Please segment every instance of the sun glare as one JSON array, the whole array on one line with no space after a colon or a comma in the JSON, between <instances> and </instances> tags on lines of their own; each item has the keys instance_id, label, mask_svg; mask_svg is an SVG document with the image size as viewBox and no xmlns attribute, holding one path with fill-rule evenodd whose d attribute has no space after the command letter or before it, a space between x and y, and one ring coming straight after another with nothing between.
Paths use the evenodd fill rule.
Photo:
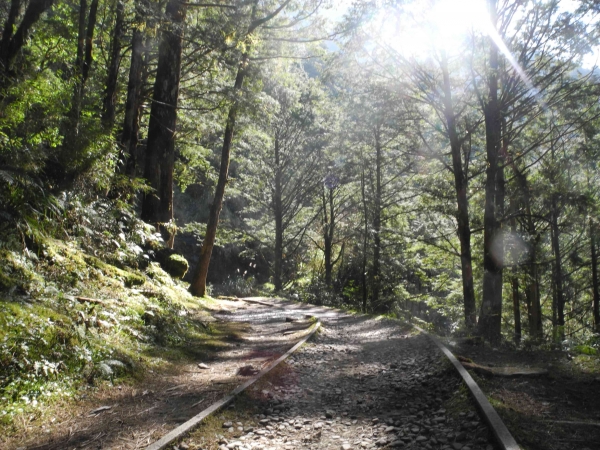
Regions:
<instances>
[{"instance_id":1,"label":"sun glare","mask_svg":"<svg viewBox=\"0 0 600 450\"><path fill-rule=\"evenodd\" d=\"M472 30L484 32L488 29L489 20L484 0L420 0L411 2L401 10L395 9L383 9L379 17L374 21L375 29L373 36L380 44L390 47L406 56L418 57L427 55L436 50L443 50L450 53L460 50L461 44Z\"/></svg>"}]
</instances>

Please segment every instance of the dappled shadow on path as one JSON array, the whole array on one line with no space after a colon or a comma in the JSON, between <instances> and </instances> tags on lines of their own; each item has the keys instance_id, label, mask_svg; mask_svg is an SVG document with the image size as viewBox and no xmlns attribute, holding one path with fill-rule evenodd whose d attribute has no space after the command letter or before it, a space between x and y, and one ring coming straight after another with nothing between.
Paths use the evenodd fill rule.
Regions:
<instances>
[{"instance_id":1,"label":"dappled shadow on path","mask_svg":"<svg viewBox=\"0 0 600 450\"><path fill-rule=\"evenodd\" d=\"M354 448L370 448L396 443L407 448L460 448L484 450L487 444L486 432L468 404L460 405L465 416L453 416L447 403L455 397L460 385L458 378L441 359L436 347L424 336L414 336L397 322L306 305L283 303L274 307L257 306L232 310L223 315L215 314L216 319L248 323L250 327L242 340L217 351L208 369L200 369L192 363L171 374L151 375L142 384L109 390L94 406L112 406L89 417L91 406L62 426L62 432L53 435L53 441L39 439L27 449L45 450L87 448L133 449L144 447L213 403L247 379L238 372L248 365L259 370L293 345L282 338L282 330L306 327L309 323L285 322L286 317L307 321L306 316L316 316L324 322L324 329L270 375L249 389L234 405L233 409L222 412L201 426L189 440L190 448L217 449L221 434L230 443L238 439L242 448L304 449L339 448L342 441ZM222 430L222 420L229 419L253 427L254 431ZM298 335L292 333L293 342L298 341ZM268 421L261 426L260 419Z\"/></svg>"},{"instance_id":2,"label":"dappled shadow on path","mask_svg":"<svg viewBox=\"0 0 600 450\"><path fill-rule=\"evenodd\" d=\"M220 441L229 448L250 449L339 449L343 444L351 448L371 448L387 446L420 449L445 448L486 449L489 444L486 427L482 425L469 402L463 398L463 403L454 405L455 411L449 411L449 404L462 396L459 377L441 358L437 348L425 336L412 336L408 329L391 320L378 320L362 316L344 316L325 323L325 330L288 360L276 373L250 389L230 410L218 414L215 419L204 424L185 441L192 448L217 448ZM233 426L226 431L221 428L222 422L241 423L241 427Z\"/></svg>"},{"instance_id":3,"label":"dappled shadow on path","mask_svg":"<svg viewBox=\"0 0 600 450\"><path fill-rule=\"evenodd\" d=\"M449 339L448 344L454 353L471 359L479 364L497 367L540 368L549 370L546 375L533 378L523 377L483 377L473 374L483 390L488 396L509 428L520 443L533 450L600 450L600 381L597 370L582 363L586 361L590 364L597 360L597 356L581 357L579 361L566 352L536 348L525 350L498 348L493 350L486 346L466 340Z\"/></svg>"},{"instance_id":4,"label":"dappled shadow on path","mask_svg":"<svg viewBox=\"0 0 600 450\"><path fill-rule=\"evenodd\" d=\"M223 323L210 325L217 331L214 342L202 342L189 335L178 353L172 354L166 349L151 350L162 357L166 364L167 369L151 371L141 380L131 385L122 385L115 388L105 386L91 398L69 405L69 414L65 414L54 424L43 428L31 426L31 434L13 447L40 450L83 448L142 448L175 426L187 420L244 382L249 376L279 357L305 334L312 323L304 317L311 308L268 307L235 302L238 306L224 315L214 314ZM290 316L297 321L288 323L285 319ZM198 363L206 364L209 368L199 368Z\"/></svg>"}]
</instances>

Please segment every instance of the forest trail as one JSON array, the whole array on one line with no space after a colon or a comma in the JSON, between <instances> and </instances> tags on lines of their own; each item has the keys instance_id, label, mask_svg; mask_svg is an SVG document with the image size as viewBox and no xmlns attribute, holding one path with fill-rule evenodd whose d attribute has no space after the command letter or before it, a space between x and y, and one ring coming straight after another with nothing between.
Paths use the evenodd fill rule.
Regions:
<instances>
[{"instance_id":1,"label":"forest trail","mask_svg":"<svg viewBox=\"0 0 600 450\"><path fill-rule=\"evenodd\" d=\"M50 433L37 429L10 448L34 450L82 449L142 449L221 398L286 351L305 334L312 322L308 317L318 317L324 328L285 362L242 394L230 407L208 419L180 445L180 449L238 449L397 448L483 450L492 448L487 439L488 433L468 401L456 399L464 396L458 376L450 369L433 343L395 321L291 302L250 299L247 301L219 301L213 312L214 320L227 322L238 331L231 343L212 360L185 365L172 372L149 377L140 385L108 389L68 413ZM231 427L222 429L225 422L231 422Z\"/></svg>"},{"instance_id":2,"label":"forest trail","mask_svg":"<svg viewBox=\"0 0 600 450\"><path fill-rule=\"evenodd\" d=\"M428 338L393 320L348 314L335 310L286 302L263 310L255 309L251 315L241 309L227 314L230 319L272 325L288 318L315 315L323 324L323 329L276 370L250 388L225 411L218 412L175 448L184 449L350 449L389 448L491 450L487 428L480 421L474 409L466 399L459 378L446 362L437 348Z\"/></svg>"},{"instance_id":3,"label":"forest trail","mask_svg":"<svg viewBox=\"0 0 600 450\"><path fill-rule=\"evenodd\" d=\"M206 353L208 341L189 341L191 359L172 359L164 367L151 370L141 379L113 385L102 384L94 391L81 391L78 400L59 405L45 420L22 425L28 432L0 438L0 448L12 450L143 449L221 399L281 356L308 333L317 318L322 324L321 330L296 352L236 398L232 404L209 417L172 450L235 450L356 449L395 448L437 450L492 450L490 434L476 412L459 376L430 339L398 321L277 299L249 298L233 300L222 299L208 304L212 321L207 325L218 345ZM473 374L518 441L534 450L598 450L597 428L599 383L598 379L578 377L560 352L514 352L482 346L470 346L451 339L447 343L455 354L467 356L479 363L493 367L534 365L549 368L549 374L540 378L481 378ZM197 320L207 321L206 313Z\"/></svg>"}]
</instances>

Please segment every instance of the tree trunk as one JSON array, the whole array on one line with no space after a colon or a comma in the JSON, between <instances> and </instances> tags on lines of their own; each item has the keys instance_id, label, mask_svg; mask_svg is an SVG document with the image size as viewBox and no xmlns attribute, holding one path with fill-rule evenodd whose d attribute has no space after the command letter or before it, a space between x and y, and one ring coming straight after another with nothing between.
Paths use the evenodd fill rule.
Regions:
<instances>
[{"instance_id":1,"label":"tree trunk","mask_svg":"<svg viewBox=\"0 0 600 450\"><path fill-rule=\"evenodd\" d=\"M375 135L376 163L376 173L375 200L373 220L373 257L372 280L372 304L376 309L379 305L380 283L381 235L382 195L382 183L381 176L383 161L382 148L379 134L379 130L376 130Z\"/></svg>"},{"instance_id":2,"label":"tree trunk","mask_svg":"<svg viewBox=\"0 0 600 450\"><path fill-rule=\"evenodd\" d=\"M527 310L528 328L530 337L534 338L535 334L531 331L535 331L533 316L533 310L532 306L533 304L531 291L529 282L528 282L525 289L525 301ZM527 275L529 279L529 274L527 274Z\"/></svg>"},{"instance_id":3,"label":"tree trunk","mask_svg":"<svg viewBox=\"0 0 600 450\"><path fill-rule=\"evenodd\" d=\"M173 174L178 100L181 66L183 32L186 13L186 5L180 0L170 0L166 7L166 16L169 21L162 32L149 126L146 161L144 175L153 191L145 195L142 206L142 218L145 222L160 224L161 232L168 246L172 248L174 235L165 225L173 219Z\"/></svg>"},{"instance_id":4,"label":"tree trunk","mask_svg":"<svg viewBox=\"0 0 600 450\"><path fill-rule=\"evenodd\" d=\"M75 71L75 76L80 77L82 72L82 67L84 58L85 42L86 25L87 7L87 0L80 0L79 8L78 27L78 32L76 52Z\"/></svg>"},{"instance_id":5,"label":"tree trunk","mask_svg":"<svg viewBox=\"0 0 600 450\"><path fill-rule=\"evenodd\" d=\"M551 317L552 329L552 342L559 342L558 333L558 329L557 298L556 275L556 268L553 264L551 273L552 273L551 287L552 291Z\"/></svg>"},{"instance_id":6,"label":"tree trunk","mask_svg":"<svg viewBox=\"0 0 600 450\"><path fill-rule=\"evenodd\" d=\"M476 309L472 266L471 243L470 238L471 234L469 217L467 192L468 186L468 179L463 170L461 152L461 144L457 133L455 116L452 98L452 93L446 56L444 52L442 59L442 65L444 89L444 113L447 126L452 157L453 171L457 201L457 232L461 248L461 271L462 275L465 324L468 330L473 330L476 325Z\"/></svg>"},{"instance_id":7,"label":"tree trunk","mask_svg":"<svg viewBox=\"0 0 600 450\"><path fill-rule=\"evenodd\" d=\"M233 89L234 100L229 110L221 154L221 164L214 199L211 207L205 236L200 255L200 260L196 269L190 288L191 295L204 296L206 292L206 280L217 229L224 196L225 189L228 179L228 173L232 143L237 115L239 108L239 102L238 95L242 88L249 59L250 43L248 42L246 51L242 56ZM275 11L260 19L255 19L257 10L258 1L255 1L252 8L251 19L246 35L249 36L259 27L270 20L278 14L289 4L291 0L285 0Z\"/></svg>"},{"instance_id":8,"label":"tree trunk","mask_svg":"<svg viewBox=\"0 0 600 450\"><path fill-rule=\"evenodd\" d=\"M334 262L333 261L333 241L335 230L335 221L334 198L334 189L329 189L323 186L323 192L322 196L324 212L324 249L325 271L325 283L327 287L332 287L332 275Z\"/></svg>"},{"instance_id":9,"label":"tree trunk","mask_svg":"<svg viewBox=\"0 0 600 450\"><path fill-rule=\"evenodd\" d=\"M92 0L87 19L87 29L86 26L87 0L80 0L80 6L78 26L78 38L75 67L75 83L70 114L69 113L70 121L68 133L66 141L68 147L72 147L76 144L74 138L79 135L79 122L84 89L89 73L92 61L93 39L94 32L97 16L98 0ZM79 149L74 147L75 156Z\"/></svg>"},{"instance_id":10,"label":"tree trunk","mask_svg":"<svg viewBox=\"0 0 600 450\"><path fill-rule=\"evenodd\" d=\"M94 31L97 19L97 12L99 0L92 0L89 13L88 22L86 33L85 42L85 51L83 64L82 69L82 85L85 85L89 77L89 73L91 68L92 61L93 41Z\"/></svg>"},{"instance_id":11,"label":"tree trunk","mask_svg":"<svg viewBox=\"0 0 600 450\"><path fill-rule=\"evenodd\" d=\"M8 59L9 53L9 49L17 19L21 9L21 0L11 0L11 4L7 18L3 28L2 39L0 42L0 73L3 79L9 71L9 66L10 64ZM0 86L3 85L5 80L0 79Z\"/></svg>"},{"instance_id":12,"label":"tree trunk","mask_svg":"<svg viewBox=\"0 0 600 450\"><path fill-rule=\"evenodd\" d=\"M517 256L518 250L517 246L513 244L511 251L512 261L513 266L512 269L512 278L511 282L512 286L513 310L514 318L514 340L516 344L520 343L522 335L521 320L521 316L519 294L519 284L517 262ZM510 219L511 225L511 231L514 237L516 237L517 231L516 220L514 216ZM513 215L516 209L517 208L512 208Z\"/></svg>"},{"instance_id":13,"label":"tree trunk","mask_svg":"<svg viewBox=\"0 0 600 450\"><path fill-rule=\"evenodd\" d=\"M213 248L226 185L228 180L228 173L232 143L236 119L239 107L237 96L243 85L243 81L246 74L246 67L248 63L248 53L245 53L242 57L237 73L233 91L235 100L229 109L221 155L221 164L219 172L219 176L214 199L210 209L206 232L200 255L200 260L196 269L190 288L190 292L195 296L205 296L206 292L206 280L212 252Z\"/></svg>"},{"instance_id":14,"label":"tree trunk","mask_svg":"<svg viewBox=\"0 0 600 450\"><path fill-rule=\"evenodd\" d=\"M598 282L598 261L596 247L596 231L592 221L590 218L590 238L591 254L592 276L593 300L593 310L594 324L596 332L600 332L600 292Z\"/></svg>"},{"instance_id":15,"label":"tree trunk","mask_svg":"<svg viewBox=\"0 0 600 450\"><path fill-rule=\"evenodd\" d=\"M68 147L72 144L71 140L74 134L77 134L80 105L83 85L81 81L82 77L85 46L86 23L87 9L87 0L80 0L79 10L78 31L75 66L74 67L74 75L75 81L70 113L69 114L70 122L67 136L65 140Z\"/></svg>"},{"instance_id":16,"label":"tree trunk","mask_svg":"<svg viewBox=\"0 0 600 450\"><path fill-rule=\"evenodd\" d=\"M530 246L528 250L527 277L526 297L528 313L529 334L533 338L537 339L541 338L543 330L542 325L541 305L539 284L538 265L537 267L538 240L537 231L533 219L531 209L531 196L527 179L525 174L520 172L513 163L515 175L518 182L524 205L527 220L526 227L530 242Z\"/></svg>"},{"instance_id":17,"label":"tree trunk","mask_svg":"<svg viewBox=\"0 0 600 450\"><path fill-rule=\"evenodd\" d=\"M534 231L532 244L529 250L529 283L528 287L529 297L531 301L531 309L530 313L531 317L530 328L530 334L532 337L541 338L543 333L540 291L539 284L539 272L537 262L538 238Z\"/></svg>"},{"instance_id":18,"label":"tree trunk","mask_svg":"<svg viewBox=\"0 0 600 450\"><path fill-rule=\"evenodd\" d=\"M557 330L556 338L564 341L564 328L565 324L564 311L564 307L565 303L564 298L563 282L562 261L562 257L560 249L560 235L558 225L558 220L559 212L555 195L552 200L552 216L551 220L552 236L552 246L555 260L554 264L556 296Z\"/></svg>"},{"instance_id":19,"label":"tree trunk","mask_svg":"<svg viewBox=\"0 0 600 450\"><path fill-rule=\"evenodd\" d=\"M93 39L97 16L98 0L92 0L88 14L87 5L87 0L80 0L76 57L73 72L74 84L70 110L67 115L63 128L64 137L63 146L66 150L62 153L59 164L61 170L64 170L61 181L62 187L69 186L77 174L88 162L83 151L84 144L80 136L80 121L84 89L89 74L92 61Z\"/></svg>"},{"instance_id":20,"label":"tree trunk","mask_svg":"<svg viewBox=\"0 0 600 450\"><path fill-rule=\"evenodd\" d=\"M362 293L362 309L363 313L367 313L367 301L368 297L367 280L367 256L368 234L368 211L365 188L365 179L364 166L361 173L361 191L363 207L364 223L362 258L362 271L361 275Z\"/></svg>"},{"instance_id":21,"label":"tree trunk","mask_svg":"<svg viewBox=\"0 0 600 450\"><path fill-rule=\"evenodd\" d=\"M144 46L143 39L143 33L137 25L133 30L131 48L131 60L129 74L122 136L121 143L121 165L126 159L125 168L125 173L131 178L135 177L137 170L137 149L139 129L140 98L142 83L143 55ZM143 19L138 3L138 10L136 14L136 23L141 23Z\"/></svg>"},{"instance_id":22,"label":"tree trunk","mask_svg":"<svg viewBox=\"0 0 600 450\"><path fill-rule=\"evenodd\" d=\"M124 22L124 6L122 0L116 0L116 16L111 45L111 51L107 77L105 97L104 99L102 121L105 128L110 129L113 127L115 121L116 99L118 80L118 75L121 58L121 53Z\"/></svg>"},{"instance_id":23,"label":"tree trunk","mask_svg":"<svg viewBox=\"0 0 600 450\"><path fill-rule=\"evenodd\" d=\"M279 141L276 137L274 146L275 166L275 187L273 195L275 223L275 244L274 267L274 285L277 292L281 291L283 286L282 277L283 253L283 221L282 198L282 172L280 164L280 154Z\"/></svg>"},{"instance_id":24,"label":"tree trunk","mask_svg":"<svg viewBox=\"0 0 600 450\"><path fill-rule=\"evenodd\" d=\"M489 92L484 114L486 137L486 151L488 166L486 172L484 224L484 256L483 299L478 327L479 333L492 343L499 343L501 336L502 287L503 244L500 226L498 219L500 207L496 202L503 197L498 191L500 174L499 161L499 151L501 143L501 113L498 98L498 82L499 58L497 46L490 37L490 48L488 86ZM496 0L489 0L491 23L495 26L497 21Z\"/></svg>"},{"instance_id":25,"label":"tree trunk","mask_svg":"<svg viewBox=\"0 0 600 450\"><path fill-rule=\"evenodd\" d=\"M21 0L12 0L0 45L0 88L8 86L10 75L10 69L13 62L18 53L24 45L33 26L39 19L43 13L53 5L54 0L30 0L21 23L14 34L12 32L19 14L21 6Z\"/></svg>"}]
</instances>

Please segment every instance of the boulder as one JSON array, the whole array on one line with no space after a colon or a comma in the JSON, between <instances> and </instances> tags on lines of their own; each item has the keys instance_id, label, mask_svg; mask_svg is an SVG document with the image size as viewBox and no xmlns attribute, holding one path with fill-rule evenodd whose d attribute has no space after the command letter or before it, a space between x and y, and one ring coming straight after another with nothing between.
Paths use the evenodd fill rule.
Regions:
<instances>
[{"instance_id":1,"label":"boulder","mask_svg":"<svg viewBox=\"0 0 600 450\"><path fill-rule=\"evenodd\" d=\"M161 249L156 253L156 258L163 270L165 270L171 277L180 279L184 277L189 268L189 264L186 258L171 249Z\"/></svg>"}]
</instances>

